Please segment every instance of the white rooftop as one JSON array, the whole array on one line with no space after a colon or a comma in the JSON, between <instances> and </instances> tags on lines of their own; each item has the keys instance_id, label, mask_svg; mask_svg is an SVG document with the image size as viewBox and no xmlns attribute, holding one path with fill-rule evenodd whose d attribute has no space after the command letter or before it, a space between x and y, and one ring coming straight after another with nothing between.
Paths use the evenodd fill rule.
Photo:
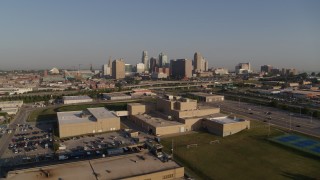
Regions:
<instances>
[{"instance_id":1,"label":"white rooftop","mask_svg":"<svg viewBox=\"0 0 320 180\"><path fill-rule=\"evenodd\" d=\"M88 99L92 99L88 96L63 96L63 99L66 100L79 100Z\"/></svg>"},{"instance_id":2,"label":"white rooftop","mask_svg":"<svg viewBox=\"0 0 320 180\"><path fill-rule=\"evenodd\" d=\"M208 118L206 119L208 120L216 122L221 124L225 124L236 123L240 121L241 120L236 118L234 119L230 118L226 116L221 116L223 117Z\"/></svg>"},{"instance_id":3,"label":"white rooftop","mask_svg":"<svg viewBox=\"0 0 320 180\"><path fill-rule=\"evenodd\" d=\"M76 111L62 112L58 112L57 115L59 123L60 124L66 124L90 122L97 122L97 120L104 120L107 118L115 118L116 116L112 113L103 107L99 107L101 108L88 108L87 111Z\"/></svg>"}]
</instances>

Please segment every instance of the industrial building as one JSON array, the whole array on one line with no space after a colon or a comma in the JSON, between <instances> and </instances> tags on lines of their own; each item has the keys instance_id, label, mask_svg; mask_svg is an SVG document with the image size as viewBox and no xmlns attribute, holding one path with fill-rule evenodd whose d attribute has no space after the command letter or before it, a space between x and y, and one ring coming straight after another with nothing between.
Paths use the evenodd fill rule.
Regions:
<instances>
[{"instance_id":1,"label":"industrial building","mask_svg":"<svg viewBox=\"0 0 320 180\"><path fill-rule=\"evenodd\" d=\"M88 96L63 96L63 103L66 104L73 104L80 103L91 102L93 101L92 98L91 98Z\"/></svg>"},{"instance_id":2,"label":"industrial building","mask_svg":"<svg viewBox=\"0 0 320 180\"><path fill-rule=\"evenodd\" d=\"M195 93L190 93L188 94L198 99L199 101L204 102L217 102L224 101L224 96L211 94L199 92L193 92Z\"/></svg>"},{"instance_id":3,"label":"industrial building","mask_svg":"<svg viewBox=\"0 0 320 180\"><path fill-rule=\"evenodd\" d=\"M218 134L216 135L224 136L236 133L242 130L250 128L250 121L239 119L228 119L225 114L220 114L220 109L198 104L196 100L185 98L178 96L166 95L162 98L158 98L155 104L151 104L131 103L127 105L128 115L129 120L130 120L147 131L148 133L160 136L171 134L203 129L207 129L211 133Z\"/></svg>"},{"instance_id":4,"label":"industrial building","mask_svg":"<svg viewBox=\"0 0 320 180\"><path fill-rule=\"evenodd\" d=\"M103 98L109 100L124 100L131 99L131 96L126 94L120 93L103 93Z\"/></svg>"},{"instance_id":5,"label":"industrial building","mask_svg":"<svg viewBox=\"0 0 320 180\"><path fill-rule=\"evenodd\" d=\"M59 112L57 114L58 119L59 135L60 138L65 137L76 136L84 134L112 131L119 130L120 128L120 118L115 115L111 112L103 107L98 108L89 108L86 110L81 111Z\"/></svg>"},{"instance_id":6,"label":"industrial building","mask_svg":"<svg viewBox=\"0 0 320 180\"><path fill-rule=\"evenodd\" d=\"M0 112L6 113L10 115L12 115L16 114L23 104L23 101L3 101L1 102L0 103Z\"/></svg>"},{"instance_id":7,"label":"industrial building","mask_svg":"<svg viewBox=\"0 0 320 180\"><path fill-rule=\"evenodd\" d=\"M45 179L49 180L66 179L89 180L95 180L99 179L108 180L114 179L133 180L155 180L164 179L168 180L179 179L184 179L184 168L173 161L163 162L149 153L141 152L142 153L119 156L103 158L88 160L52 165L9 171L6 179L11 180L18 180L25 179L23 180ZM143 156L144 160L139 159ZM50 175L47 177L44 175L46 174Z\"/></svg>"},{"instance_id":8,"label":"industrial building","mask_svg":"<svg viewBox=\"0 0 320 180\"><path fill-rule=\"evenodd\" d=\"M242 119L237 118L233 118L233 119L226 116L221 116L223 117L208 118L204 119L202 123L202 126L209 132L223 137L234 134L241 131L245 129L250 129L250 121Z\"/></svg>"}]
</instances>

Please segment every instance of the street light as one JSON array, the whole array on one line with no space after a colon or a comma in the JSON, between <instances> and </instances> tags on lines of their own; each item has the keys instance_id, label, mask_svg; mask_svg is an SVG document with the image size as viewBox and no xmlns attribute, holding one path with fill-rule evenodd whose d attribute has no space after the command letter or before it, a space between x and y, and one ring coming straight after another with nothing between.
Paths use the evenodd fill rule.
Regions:
<instances>
[{"instance_id":1,"label":"street light","mask_svg":"<svg viewBox=\"0 0 320 180\"><path fill-rule=\"evenodd\" d=\"M313 113L315 112L311 111L311 118L310 123L312 124L313 117Z\"/></svg>"}]
</instances>

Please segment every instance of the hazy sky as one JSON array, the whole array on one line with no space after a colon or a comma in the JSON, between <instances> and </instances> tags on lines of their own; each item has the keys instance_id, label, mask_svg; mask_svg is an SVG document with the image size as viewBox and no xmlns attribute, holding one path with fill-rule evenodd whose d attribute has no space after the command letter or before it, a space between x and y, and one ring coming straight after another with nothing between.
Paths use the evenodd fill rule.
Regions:
<instances>
[{"instance_id":1,"label":"hazy sky","mask_svg":"<svg viewBox=\"0 0 320 180\"><path fill-rule=\"evenodd\" d=\"M148 50L149 57L157 56L161 51L168 55L169 59L184 58L192 59L194 52L198 51L209 60L209 67L225 67L233 70L237 63L250 61L257 71L262 64L270 64L275 66L288 68L294 67L302 71L319 71L320 63L320 0L267 0L263 1L251 0L227 0L223 1L203 0L120 0L116 1L98 0L54 0L50 1L38 0L2 0L0 4L0 69L39 69L56 67L61 68L71 68L75 66L88 67L92 63L95 68L99 68L102 64L107 62L109 55L113 58L124 58L126 62L134 64L141 61L142 50Z\"/></svg>"}]
</instances>

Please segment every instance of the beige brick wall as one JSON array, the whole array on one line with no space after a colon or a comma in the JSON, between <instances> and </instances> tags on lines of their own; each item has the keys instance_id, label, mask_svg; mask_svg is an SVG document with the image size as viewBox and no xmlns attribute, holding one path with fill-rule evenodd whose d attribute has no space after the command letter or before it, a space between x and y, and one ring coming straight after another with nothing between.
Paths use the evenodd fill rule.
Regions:
<instances>
[{"instance_id":1,"label":"beige brick wall","mask_svg":"<svg viewBox=\"0 0 320 180\"><path fill-rule=\"evenodd\" d=\"M158 180L167 179L165 180L179 179L184 177L184 167L179 167L174 169L166 170L158 172L151 173L138 176L127 178L122 178L125 180Z\"/></svg>"},{"instance_id":2,"label":"beige brick wall","mask_svg":"<svg viewBox=\"0 0 320 180\"><path fill-rule=\"evenodd\" d=\"M142 114L146 112L146 105L142 104L128 104L127 107L129 114L129 115L133 115Z\"/></svg>"},{"instance_id":3,"label":"beige brick wall","mask_svg":"<svg viewBox=\"0 0 320 180\"><path fill-rule=\"evenodd\" d=\"M120 128L120 118L116 117L114 118L109 118L108 120L95 122L80 123L74 124L64 124L60 125L59 123L59 136L60 138L65 137L76 136L84 134L103 132L111 131L111 127L113 131L114 130L119 130Z\"/></svg>"}]
</instances>

